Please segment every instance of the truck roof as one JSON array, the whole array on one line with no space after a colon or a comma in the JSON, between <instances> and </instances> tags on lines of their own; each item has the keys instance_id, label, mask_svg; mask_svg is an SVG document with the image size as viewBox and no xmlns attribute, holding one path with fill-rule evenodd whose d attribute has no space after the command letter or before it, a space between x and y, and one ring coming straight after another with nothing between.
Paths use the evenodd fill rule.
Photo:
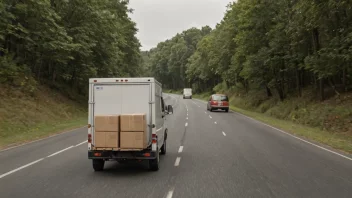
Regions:
<instances>
[{"instance_id":1,"label":"truck roof","mask_svg":"<svg viewBox=\"0 0 352 198\"><path fill-rule=\"evenodd\" d=\"M141 83L145 83L149 82L153 83L153 82L160 85L161 87L161 83L159 83L156 79L152 77L148 77L136 78L126 77L128 78L91 78L89 79L89 83L109 83L124 82Z\"/></svg>"}]
</instances>

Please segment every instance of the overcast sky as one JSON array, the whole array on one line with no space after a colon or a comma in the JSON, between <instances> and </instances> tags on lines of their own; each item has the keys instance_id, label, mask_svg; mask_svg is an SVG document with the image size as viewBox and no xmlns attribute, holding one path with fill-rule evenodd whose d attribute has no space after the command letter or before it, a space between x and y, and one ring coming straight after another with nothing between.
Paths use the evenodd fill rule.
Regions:
<instances>
[{"instance_id":1,"label":"overcast sky","mask_svg":"<svg viewBox=\"0 0 352 198\"><path fill-rule=\"evenodd\" d=\"M170 38L176 34L192 27L201 27L207 25L214 28L217 23L221 21L226 10L226 5L233 0L130 0L130 8L134 9L134 13L130 15L133 21L137 23L137 27L140 31L136 34L142 45L142 50L148 50L153 47L155 47L160 42Z\"/></svg>"}]
</instances>

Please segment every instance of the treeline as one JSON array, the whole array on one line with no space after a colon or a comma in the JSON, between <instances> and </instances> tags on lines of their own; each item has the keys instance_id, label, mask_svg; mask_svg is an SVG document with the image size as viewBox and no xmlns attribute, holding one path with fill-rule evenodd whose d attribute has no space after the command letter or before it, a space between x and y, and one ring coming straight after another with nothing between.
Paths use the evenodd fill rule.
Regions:
<instances>
[{"instance_id":1,"label":"treeline","mask_svg":"<svg viewBox=\"0 0 352 198\"><path fill-rule=\"evenodd\" d=\"M156 48L150 49L152 50L146 52L142 52L143 61L143 65L145 70L151 72L148 74L155 77L162 82L164 87L172 89L184 88L182 87L187 86L191 86L189 82L186 75L188 60L195 52L197 49L197 45L202 38L207 35L211 32L211 28L208 25L200 29L194 28L190 29L178 34L169 40L159 43Z\"/></svg>"},{"instance_id":2,"label":"treeline","mask_svg":"<svg viewBox=\"0 0 352 198\"><path fill-rule=\"evenodd\" d=\"M1 0L0 5L0 82L17 86L24 86L30 89L35 89L35 85L38 81L58 88L69 87L84 95L87 91L88 78L93 77L136 76L140 74L140 44L135 35L137 31L135 24L128 16L128 0L27 0L23 1L15 0Z\"/></svg>"},{"instance_id":3,"label":"treeline","mask_svg":"<svg viewBox=\"0 0 352 198\"><path fill-rule=\"evenodd\" d=\"M352 3L347 0L309 0L279 0L275 1L263 0L239 0L229 5L222 21L210 33L197 36L190 36L191 40L198 43L189 45L185 38L186 32L201 31L194 29L188 30L165 42L159 43L157 47L147 52L149 57L146 61L154 75L170 88L177 89L187 86L191 86L199 92L212 90L213 86L220 85L226 88L235 88L246 92L257 89L266 91L268 98L276 94L282 101L289 96L302 96L302 89L307 88L316 93L317 98L324 99L331 93L336 95L352 90Z\"/></svg>"}]
</instances>

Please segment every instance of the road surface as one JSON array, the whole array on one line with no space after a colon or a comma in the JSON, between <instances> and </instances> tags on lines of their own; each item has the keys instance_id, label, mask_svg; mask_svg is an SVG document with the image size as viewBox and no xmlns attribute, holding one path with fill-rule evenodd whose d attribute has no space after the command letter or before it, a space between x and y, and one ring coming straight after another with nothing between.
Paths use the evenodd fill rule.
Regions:
<instances>
[{"instance_id":1,"label":"road surface","mask_svg":"<svg viewBox=\"0 0 352 198\"><path fill-rule=\"evenodd\" d=\"M245 197L315 197L319 198L328 197L352 197L352 160L350 155L340 155L308 143L236 113L207 112L205 103L197 100L183 100L181 96L171 95L166 95L166 102L174 106L174 115L168 116L168 124L169 128L167 154L161 157L161 169L157 172L148 171L145 163L118 164L117 162L106 162L104 172L93 172L91 161L87 159L87 132L85 128L79 129L39 141L0 152L0 198L15 198L19 197L34 198L61 197L78 198L116 197L141 198L166 198Z\"/></svg>"}]
</instances>

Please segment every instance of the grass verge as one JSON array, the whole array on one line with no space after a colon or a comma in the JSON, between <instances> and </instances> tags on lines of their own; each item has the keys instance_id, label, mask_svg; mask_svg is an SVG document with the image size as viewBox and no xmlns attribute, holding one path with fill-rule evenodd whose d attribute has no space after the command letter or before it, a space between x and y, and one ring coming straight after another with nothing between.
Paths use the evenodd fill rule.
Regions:
<instances>
[{"instance_id":1,"label":"grass verge","mask_svg":"<svg viewBox=\"0 0 352 198\"><path fill-rule=\"evenodd\" d=\"M14 146L39 139L47 137L52 135L61 133L76 128L85 126L87 122L87 118L86 114L71 120L61 121L63 122L40 123L36 125L29 128L18 127L16 131L11 124L4 124L1 128L8 128L7 133L2 133L3 138L0 139L0 150L5 148Z\"/></svg>"},{"instance_id":2,"label":"grass verge","mask_svg":"<svg viewBox=\"0 0 352 198\"><path fill-rule=\"evenodd\" d=\"M333 133L329 131L317 128L306 126L289 121L277 119L270 116L264 114L246 110L233 106L229 107L234 111L250 117L263 122L270 125L283 130L290 133L303 138L315 141L315 142L324 144L336 149L352 154L352 138L351 136L339 133ZM206 101L209 94L197 94L192 97Z\"/></svg>"},{"instance_id":3,"label":"grass verge","mask_svg":"<svg viewBox=\"0 0 352 198\"><path fill-rule=\"evenodd\" d=\"M23 90L18 88L4 85L0 85L0 96L1 100L0 107L0 149L2 149L24 143L35 140L68 130L86 125L87 121L87 110L86 103L80 103L71 99L66 95L45 86L39 85L34 93L27 93Z\"/></svg>"}]
</instances>

